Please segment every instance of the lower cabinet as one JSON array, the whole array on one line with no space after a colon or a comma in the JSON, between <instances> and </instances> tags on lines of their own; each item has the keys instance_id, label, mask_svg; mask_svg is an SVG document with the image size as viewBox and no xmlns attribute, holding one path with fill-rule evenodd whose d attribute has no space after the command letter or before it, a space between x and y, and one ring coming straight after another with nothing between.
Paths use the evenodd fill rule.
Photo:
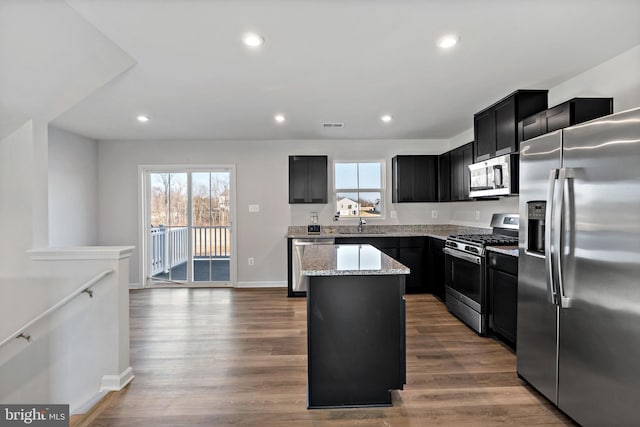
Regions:
<instances>
[{"instance_id":1,"label":"lower cabinet","mask_svg":"<svg viewBox=\"0 0 640 427\"><path fill-rule=\"evenodd\" d=\"M427 270L429 255L428 237L343 237L334 239L336 244L370 244L378 249L406 266L411 270L410 274L406 276L406 293L425 293L432 292L430 286Z\"/></svg>"},{"instance_id":2,"label":"lower cabinet","mask_svg":"<svg viewBox=\"0 0 640 427\"><path fill-rule=\"evenodd\" d=\"M429 239L429 258L428 267L429 281L431 292L435 296L444 302L446 293L445 290L445 259L443 250L445 246L445 240L431 237Z\"/></svg>"},{"instance_id":3,"label":"lower cabinet","mask_svg":"<svg viewBox=\"0 0 640 427\"><path fill-rule=\"evenodd\" d=\"M431 293L441 300L445 301L445 267L443 250L446 241L438 238L422 236L415 237L343 237L334 239L336 244L369 244L402 263L410 269L411 273L406 276L406 293Z\"/></svg>"},{"instance_id":4,"label":"lower cabinet","mask_svg":"<svg viewBox=\"0 0 640 427\"><path fill-rule=\"evenodd\" d=\"M430 291L426 274L426 266L428 259L428 247L427 238L423 237L402 237L398 239L398 255L396 259L410 269L411 273L406 278L406 293L425 293Z\"/></svg>"},{"instance_id":5,"label":"lower cabinet","mask_svg":"<svg viewBox=\"0 0 640 427\"><path fill-rule=\"evenodd\" d=\"M487 260L488 266L488 276L489 328L498 335L510 344L515 347L516 343L517 319L518 285L518 270L517 272L518 259L515 257L492 252L488 252Z\"/></svg>"}]
</instances>

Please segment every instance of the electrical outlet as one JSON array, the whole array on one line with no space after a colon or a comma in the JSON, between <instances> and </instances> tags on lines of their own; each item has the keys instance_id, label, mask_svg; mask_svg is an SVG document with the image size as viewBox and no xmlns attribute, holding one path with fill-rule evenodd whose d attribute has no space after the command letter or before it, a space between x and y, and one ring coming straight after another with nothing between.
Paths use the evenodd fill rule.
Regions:
<instances>
[{"instance_id":1,"label":"electrical outlet","mask_svg":"<svg viewBox=\"0 0 640 427\"><path fill-rule=\"evenodd\" d=\"M477 210L475 212L475 219L476 221L480 220L480 212L481 211Z\"/></svg>"},{"instance_id":2,"label":"electrical outlet","mask_svg":"<svg viewBox=\"0 0 640 427\"><path fill-rule=\"evenodd\" d=\"M252 213L258 213L259 211L259 205L257 204L253 204L249 205L249 212Z\"/></svg>"},{"instance_id":3,"label":"electrical outlet","mask_svg":"<svg viewBox=\"0 0 640 427\"><path fill-rule=\"evenodd\" d=\"M249 257L248 260L248 264L249 266L253 266L255 264L255 260L254 257Z\"/></svg>"},{"instance_id":4,"label":"electrical outlet","mask_svg":"<svg viewBox=\"0 0 640 427\"><path fill-rule=\"evenodd\" d=\"M397 211L395 210L391 210L390 213L390 218L394 219L397 218Z\"/></svg>"},{"instance_id":5,"label":"electrical outlet","mask_svg":"<svg viewBox=\"0 0 640 427\"><path fill-rule=\"evenodd\" d=\"M432 210L431 213L431 217L433 218L437 218L438 216L438 211L436 210Z\"/></svg>"}]
</instances>

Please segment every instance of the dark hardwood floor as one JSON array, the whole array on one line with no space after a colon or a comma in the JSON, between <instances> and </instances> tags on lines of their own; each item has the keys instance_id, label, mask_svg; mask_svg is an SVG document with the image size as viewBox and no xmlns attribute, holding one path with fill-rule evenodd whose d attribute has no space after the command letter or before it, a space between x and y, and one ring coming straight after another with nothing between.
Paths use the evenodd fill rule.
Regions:
<instances>
[{"instance_id":1,"label":"dark hardwood floor","mask_svg":"<svg viewBox=\"0 0 640 427\"><path fill-rule=\"evenodd\" d=\"M446 311L445 306L430 295L407 295L407 384L404 390L393 392L394 406L381 408L314 410L306 410L306 301L302 298L288 299L284 289L154 289L132 291L130 300L131 316L131 363L136 377L126 389L111 394L83 419L74 424L97 426L247 426L336 426L375 425L386 426L463 425L496 426L572 425L571 421L520 380L515 374L515 354L495 340L478 336Z\"/></svg>"}]
</instances>

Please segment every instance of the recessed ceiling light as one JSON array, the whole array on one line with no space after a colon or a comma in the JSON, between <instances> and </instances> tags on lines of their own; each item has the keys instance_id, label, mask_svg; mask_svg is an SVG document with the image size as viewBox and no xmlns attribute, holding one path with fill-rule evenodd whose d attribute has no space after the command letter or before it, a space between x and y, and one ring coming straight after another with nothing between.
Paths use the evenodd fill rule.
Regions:
<instances>
[{"instance_id":1,"label":"recessed ceiling light","mask_svg":"<svg viewBox=\"0 0 640 427\"><path fill-rule=\"evenodd\" d=\"M279 123L281 123L285 121L285 116L281 114L278 114L274 116L275 121Z\"/></svg>"},{"instance_id":2,"label":"recessed ceiling light","mask_svg":"<svg viewBox=\"0 0 640 427\"><path fill-rule=\"evenodd\" d=\"M138 115L136 118L139 122L144 123L148 122L149 121L149 117L145 115Z\"/></svg>"},{"instance_id":3,"label":"recessed ceiling light","mask_svg":"<svg viewBox=\"0 0 640 427\"><path fill-rule=\"evenodd\" d=\"M380 118L382 122L387 123L391 122L393 118L391 115L387 114L384 115L380 117L382 118Z\"/></svg>"},{"instance_id":4,"label":"recessed ceiling light","mask_svg":"<svg viewBox=\"0 0 640 427\"><path fill-rule=\"evenodd\" d=\"M258 34L254 33L247 33L242 36L242 40L244 44L250 47L257 47L263 44L264 42L264 38Z\"/></svg>"},{"instance_id":5,"label":"recessed ceiling light","mask_svg":"<svg viewBox=\"0 0 640 427\"><path fill-rule=\"evenodd\" d=\"M453 47L459 42L460 38L460 37L454 34L450 34L442 37L438 40L437 44L440 48L444 49L448 49Z\"/></svg>"}]
</instances>

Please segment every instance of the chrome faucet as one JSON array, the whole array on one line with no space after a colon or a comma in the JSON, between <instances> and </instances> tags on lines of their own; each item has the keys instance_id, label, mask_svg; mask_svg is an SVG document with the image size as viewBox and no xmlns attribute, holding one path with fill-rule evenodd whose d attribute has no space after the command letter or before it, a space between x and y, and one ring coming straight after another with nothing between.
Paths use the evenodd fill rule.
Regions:
<instances>
[{"instance_id":1,"label":"chrome faucet","mask_svg":"<svg viewBox=\"0 0 640 427\"><path fill-rule=\"evenodd\" d=\"M359 219L358 232L361 233L363 232L363 225L367 224L365 223L367 222L360 217Z\"/></svg>"}]
</instances>

